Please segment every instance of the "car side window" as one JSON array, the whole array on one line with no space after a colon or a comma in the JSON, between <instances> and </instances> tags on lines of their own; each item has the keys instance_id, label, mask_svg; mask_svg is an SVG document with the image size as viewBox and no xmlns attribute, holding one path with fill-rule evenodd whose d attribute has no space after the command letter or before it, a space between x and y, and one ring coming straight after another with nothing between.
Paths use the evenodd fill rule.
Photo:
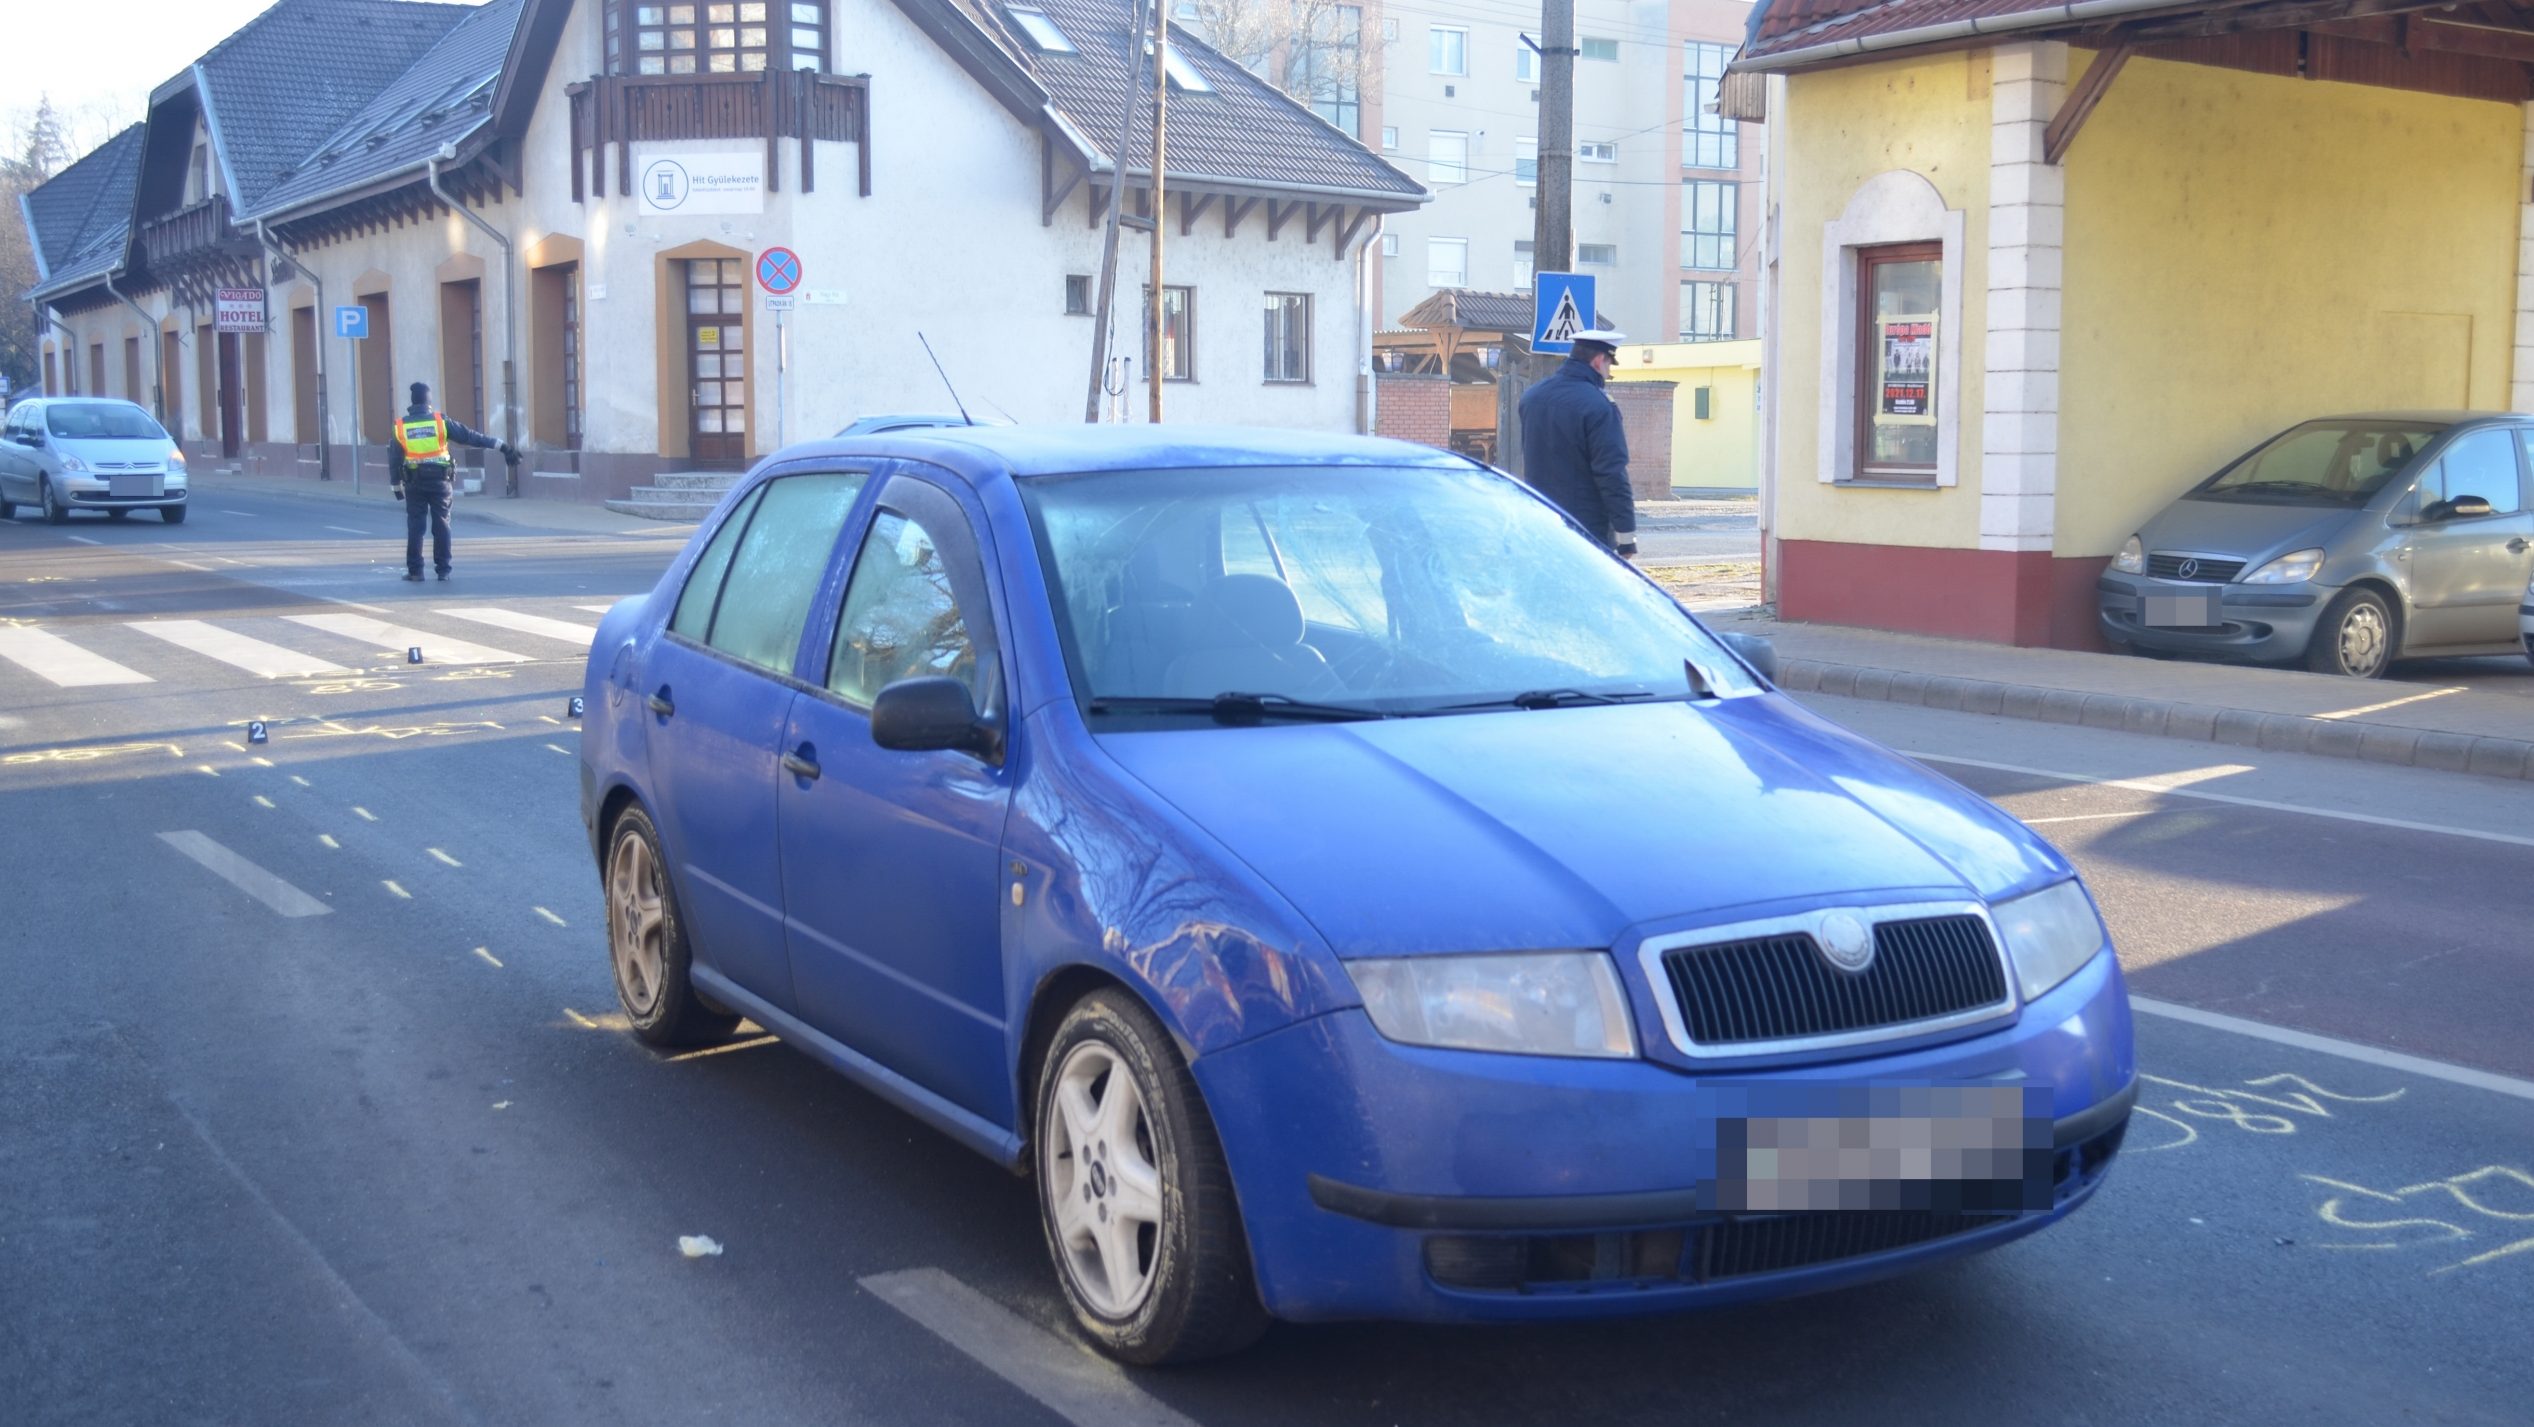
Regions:
<instances>
[{"instance_id":1,"label":"car side window","mask_svg":"<svg viewBox=\"0 0 2534 1427\"><path fill-rule=\"evenodd\" d=\"M2482 430L2469 433L2448 448L2441 461L2443 484L2441 503L2428 517L2432 519L2454 519L2454 507L2467 497L2478 497L2488 503L2492 514L2513 514L2522 507L2517 444L2506 430Z\"/></svg>"},{"instance_id":2,"label":"car side window","mask_svg":"<svg viewBox=\"0 0 2534 1427\"><path fill-rule=\"evenodd\" d=\"M749 524L766 487L761 486L747 494L720 527L694 565L670 623L670 631L700 643L705 643L734 548Z\"/></svg>"},{"instance_id":3,"label":"car side window","mask_svg":"<svg viewBox=\"0 0 2534 1427\"><path fill-rule=\"evenodd\" d=\"M902 679L935 676L955 678L966 686L980 710L991 711L997 690L990 619L983 600L983 570L965 517L950 499L908 481L892 483L855 559L831 651L825 687L851 704L868 708L883 688Z\"/></svg>"},{"instance_id":4,"label":"car side window","mask_svg":"<svg viewBox=\"0 0 2534 1427\"><path fill-rule=\"evenodd\" d=\"M845 522L866 479L864 472L793 475L770 481L732 555L705 642L714 649L773 672L789 676L807 619Z\"/></svg>"}]
</instances>

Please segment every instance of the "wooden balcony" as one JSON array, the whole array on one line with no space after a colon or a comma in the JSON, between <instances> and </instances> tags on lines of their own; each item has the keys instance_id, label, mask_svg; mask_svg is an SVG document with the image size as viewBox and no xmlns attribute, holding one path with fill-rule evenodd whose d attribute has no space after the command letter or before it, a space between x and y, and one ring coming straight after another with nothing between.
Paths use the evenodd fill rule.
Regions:
<instances>
[{"instance_id":1,"label":"wooden balcony","mask_svg":"<svg viewBox=\"0 0 2534 1427\"><path fill-rule=\"evenodd\" d=\"M190 268L209 263L228 264L255 251L253 240L236 232L231 225L227 198L216 196L141 223L137 234L143 263L151 273L172 278Z\"/></svg>"},{"instance_id":2,"label":"wooden balcony","mask_svg":"<svg viewBox=\"0 0 2534 1427\"><path fill-rule=\"evenodd\" d=\"M762 140L768 192L782 192L778 139L799 139L799 186L802 193L815 191L814 142L848 142L857 145L860 195L871 195L868 78L771 69L754 73L679 75L605 75L570 86L575 202L586 200L585 183L602 194L607 188L608 146L613 145L613 185L618 196L633 195L631 145L642 142L708 139Z\"/></svg>"}]
</instances>

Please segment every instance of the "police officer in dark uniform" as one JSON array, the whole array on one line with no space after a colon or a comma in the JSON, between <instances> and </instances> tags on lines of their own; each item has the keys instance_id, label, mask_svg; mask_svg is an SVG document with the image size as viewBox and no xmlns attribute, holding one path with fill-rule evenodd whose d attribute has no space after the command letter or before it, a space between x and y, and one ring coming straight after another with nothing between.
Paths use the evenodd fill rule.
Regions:
<instances>
[{"instance_id":1,"label":"police officer in dark uniform","mask_svg":"<svg viewBox=\"0 0 2534 1427\"><path fill-rule=\"evenodd\" d=\"M1635 508L1627 472L1629 455L1619 410L1604 389L1619 344L1627 340L1620 332L1597 328L1576 333L1570 355L1551 376L1526 392L1519 405L1525 480L1604 544L1623 556L1635 556Z\"/></svg>"},{"instance_id":2,"label":"police officer in dark uniform","mask_svg":"<svg viewBox=\"0 0 2534 1427\"><path fill-rule=\"evenodd\" d=\"M448 580L452 569L449 516L456 484L450 454L452 443L499 451L513 465L520 458L515 448L487 434L477 432L432 407L427 383L413 382L409 389L411 405L396 425L390 445L391 494L407 506L406 582L422 581L422 538L427 520L432 538L433 563L439 580Z\"/></svg>"}]
</instances>

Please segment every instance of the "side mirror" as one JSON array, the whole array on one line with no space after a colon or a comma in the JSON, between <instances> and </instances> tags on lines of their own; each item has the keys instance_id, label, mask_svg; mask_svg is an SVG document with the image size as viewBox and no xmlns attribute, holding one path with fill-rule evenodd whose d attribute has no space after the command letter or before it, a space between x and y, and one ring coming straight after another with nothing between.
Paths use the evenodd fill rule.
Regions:
<instances>
[{"instance_id":1,"label":"side mirror","mask_svg":"<svg viewBox=\"0 0 2534 1427\"><path fill-rule=\"evenodd\" d=\"M1002 755L1001 733L980 715L965 684L953 678L933 676L903 679L885 686L875 698L871 714L871 734L876 745L896 751L963 751L994 761Z\"/></svg>"},{"instance_id":2,"label":"side mirror","mask_svg":"<svg viewBox=\"0 0 2534 1427\"><path fill-rule=\"evenodd\" d=\"M1721 636L1734 652L1772 684L1778 680L1778 660L1773 641L1764 636L1728 631Z\"/></svg>"},{"instance_id":3,"label":"side mirror","mask_svg":"<svg viewBox=\"0 0 2534 1427\"><path fill-rule=\"evenodd\" d=\"M2456 497L2447 503L2442 515L2443 519L2459 519L2485 517L2493 514L2493 507L2487 499L2481 496L2468 494Z\"/></svg>"},{"instance_id":4,"label":"side mirror","mask_svg":"<svg viewBox=\"0 0 2534 1427\"><path fill-rule=\"evenodd\" d=\"M20 438L25 445L32 447L40 447L46 444L45 434L42 430L34 428L28 428Z\"/></svg>"}]
</instances>

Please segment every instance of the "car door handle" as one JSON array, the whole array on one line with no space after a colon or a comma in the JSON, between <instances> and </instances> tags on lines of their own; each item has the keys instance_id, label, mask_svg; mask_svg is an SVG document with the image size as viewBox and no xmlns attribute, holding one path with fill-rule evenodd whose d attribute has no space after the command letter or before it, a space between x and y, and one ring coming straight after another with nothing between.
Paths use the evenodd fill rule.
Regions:
<instances>
[{"instance_id":1,"label":"car door handle","mask_svg":"<svg viewBox=\"0 0 2534 1427\"><path fill-rule=\"evenodd\" d=\"M799 778L814 781L821 777L821 768L816 760L813 746L804 742L796 751L784 754L780 762L784 769Z\"/></svg>"},{"instance_id":2,"label":"car door handle","mask_svg":"<svg viewBox=\"0 0 2534 1427\"><path fill-rule=\"evenodd\" d=\"M654 693L647 696L645 701L650 711L663 718L672 717L676 711L671 688L664 684Z\"/></svg>"},{"instance_id":3,"label":"car door handle","mask_svg":"<svg viewBox=\"0 0 2534 1427\"><path fill-rule=\"evenodd\" d=\"M2510 540L2506 548L2512 553L2523 553L2528 549L2529 543L2527 538L2520 536Z\"/></svg>"}]
</instances>

